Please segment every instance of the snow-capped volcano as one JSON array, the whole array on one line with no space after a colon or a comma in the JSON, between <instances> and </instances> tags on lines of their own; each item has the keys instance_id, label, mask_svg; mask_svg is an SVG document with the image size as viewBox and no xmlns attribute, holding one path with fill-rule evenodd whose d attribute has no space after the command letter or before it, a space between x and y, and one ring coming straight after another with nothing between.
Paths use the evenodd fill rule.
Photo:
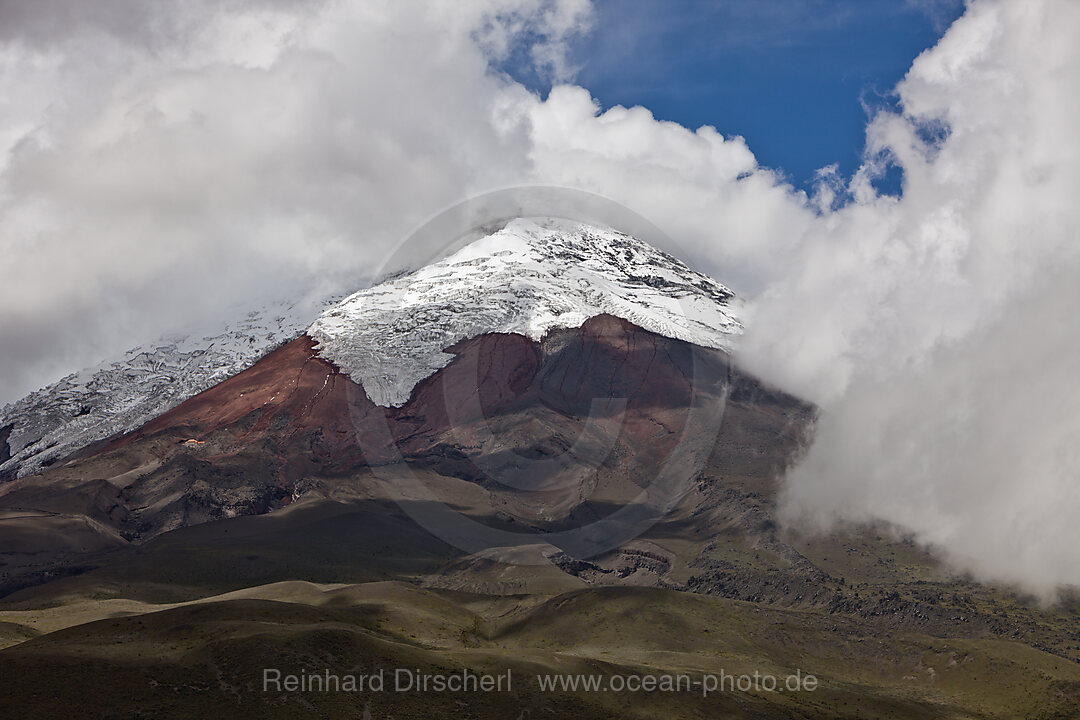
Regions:
<instances>
[{"instance_id":1,"label":"snow-capped volcano","mask_svg":"<svg viewBox=\"0 0 1080 720\"><path fill-rule=\"evenodd\" d=\"M438 262L344 298L270 305L210 332L159 340L67 377L0 410L0 475L24 477L92 443L136 428L208 388L248 368L269 352L306 333L317 343L317 353L360 384L377 406L403 406L416 384L446 366L454 356L444 351L462 340L494 333L516 333L538 341L554 328L574 328L601 314L619 317L656 334L711 348L727 349L742 328L734 313L734 295L726 287L644 242L610 229L551 219L518 219Z\"/></svg>"},{"instance_id":2,"label":"snow-capped volcano","mask_svg":"<svg viewBox=\"0 0 1080 720\"><path fill-rule=\"evenodd\" d=\"M472 243L439 262L352 295L323 313L306 331L318 344L318 353L352 377L378 406L404 405L416 384L448 364L454 356L443 351L459 341L487 333L517 333L539 341L550 329L576 327L600 313L620 317L654 333L711 348L727 349L742 327L734 313L734 295L728 288L642 241L610 229L552 219L516 219L497 232Z\"/></svg>"}]
</instances>

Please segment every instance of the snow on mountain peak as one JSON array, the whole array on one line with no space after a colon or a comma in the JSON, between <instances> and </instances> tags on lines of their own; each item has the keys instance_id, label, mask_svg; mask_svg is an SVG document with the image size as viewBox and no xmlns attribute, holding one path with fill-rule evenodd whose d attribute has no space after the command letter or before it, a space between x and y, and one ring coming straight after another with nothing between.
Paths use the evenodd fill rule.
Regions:
<instances>
[{"instance_id":1,"label":"snow on mountain peak","mask_svg":"<svg viewBox=\"0 0 1080 720\"><path fill-rule=\"evenodd\" d=\"M273 303L253 311L237 311L235 319L190 335L167 336L68 376L0 409L0 476L33 474L90 443L133 429L196 394L249 367L267 352L299 335L313 316L341 297L331 299L311 298L296 302Z\"/></svg>"},{"instance_id":2,"label":"snow on mountain peak","mask_svg":"<svg viewBox=\"0 0 1080 720\"><path fill-rule=\"evenodd\" d=\"M734 294L721 284L640 240L610 229L560 220L523 218L511 221L501 230L476 241L436 263L352 295L326 311L308 328L308 334L319 343L317 351L363 385L370 398L380 406L399 406L406 403L415 385L453 360L444 350L457 342L486 333L518 333L539 341L550 329L578 327L593 316L610 313L655 333L707 347L727 349L743 328L734 314Z\"/></svg>"},{"instance_id":3,"label":"snow on mountain peak","mask_svg":"<svg viewBox=\"0 0 1080 720\"><path fill-rule=\"evenodd\" d=\"M728 289L651 246L613 230L563 221L519 219L432 265L349 296L344 300L317 298L268 305L201 333L163 338L65 378L0 409L0 478L35 473L90 443L134 429L190 397L249 367L267 352L301 334L313 316L318 318L306 331L319 343L318 352L360 382L376 403L387 406L404 404L416 384L449 363L453 357L442 350L461 340L492 332L519 333L538 340L554 327L577 327L602 312L621 317L656 333L709 347L726 348L742 328L732 312L735 298Z\"/></svg>"}]
</instances>

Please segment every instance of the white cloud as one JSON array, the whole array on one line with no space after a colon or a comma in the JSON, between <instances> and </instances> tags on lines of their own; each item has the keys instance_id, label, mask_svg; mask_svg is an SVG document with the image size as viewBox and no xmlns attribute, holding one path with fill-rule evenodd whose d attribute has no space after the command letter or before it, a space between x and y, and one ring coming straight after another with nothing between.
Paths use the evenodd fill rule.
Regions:
<instances>
[{"instance_id":1,"label":"white cloud","mask_svg":"<svg viewBox=\"0 0 1080 720\"><path fill-rule=\"evenodd\" d=\"M507 49L527 35L545 48L542 63L556 63L559 48L589 21L581 2L520 1L403 3L160 3L151 16L126 0L91 5L74 1L0 5L6 31L0 35L0 230L0 399L9 400L72 369L152 336L217 315L223 305L306 291L316 282L361 287L391 245L432 212L468 194L519 180L527 170L527 135L494 122L496 114L529 93L490 71L478 36L509 23L500 43Z\"/></svg>"},{"instance_id":2,"label":"white cloud","mask_svg":"<svg viewBox=\"0 0 1080 720\"><path fill-rule=\"evenodd\" d=\"M144 4L121 0L96 4L52 1L0 4L0 309L0 398L7 399L127 345L220 312L220 306L307 291L316 283L361 287L396 241L436 211L477 192L527 182L571 185L608 196L643 214L677 239L686 257L751 300L744 363L825 407L818 440L787 482L786 514L793 521L880 518L904 525L965 568L1043 588L1058 582L1080 583L1080 539L1070 519L1080 514L1074 367L1080 366L1074 319L1080 153L1077 139L1080 5L1043 0L976 0L936 47L919 57L898 89L903 113L880 113L867 127L868 163L846 187L827 171L816 197L808 198L760 167L743 139L658 121L645 108L599 110L586 89L559 84L545 101L492 70L492 62L528 57L546 77L568 80L567 43L586 30L593 15L583 0L488 0L476 3L298 2ZM903 199L878 196L869 180L884 158L903 165ZM939 142L927 130L949 129Z\"/></svg>"},{"instance_id":3,"label":"white cloud","mask_svg":"<svg viewBox=\"0 0 1080 720\"><path fill-rule=\"evenodd\" d=\"M798 256L757 302L746 358L757 368L825 405L818 436L805 462L789 475L785 508L791 520L885 519L904 526L967 570L1049 591L1055 583L1080 583L1080 494L1080 406L1076 370L1080 365L1080 327L1076 320L1080 240L1080 141L1073 127L1080 112L1080 52L1072 40L1080 29L1080 5L1052 2L976 2L935 47L919 57L898 89L904 113L879 115L868 128L868 152L887 153L903 166L906 177L902 201L877 198L861 176L854 181L855 202L815 222L800 242ZM950 129L943 143L927 143L922 129L942 121Z\"/></svg>"}]
</instances>

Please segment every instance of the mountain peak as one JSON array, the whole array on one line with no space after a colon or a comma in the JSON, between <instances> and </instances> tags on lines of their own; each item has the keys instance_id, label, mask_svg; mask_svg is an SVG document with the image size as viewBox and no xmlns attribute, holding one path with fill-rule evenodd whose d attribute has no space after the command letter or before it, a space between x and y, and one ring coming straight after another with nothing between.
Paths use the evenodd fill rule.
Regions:
<instances>
[{"instance_id":1,"label":"mountain peak","mask_svg":"<svg viewBox=\"0 0 1080 720\"><path fill-rule=\"evenodd\" d=\"M655 333L723 350L742 329L733 312L733 294L727 288L645 243L609 229L553 219L517 219L440 261L345 298L276 303L235 318L219 328L182 337L166 337L64 378L0 410L0 481L38 472L85 446L134 429L215 384L251 366L270 351L302 335L313 317L323 311L306 332L318 343L319 353L364 387L372 401L385 407L404 405L416 384L445 366L455 356L443 351L464 340L490 333L516 333L538 341L555 328L577 328L602 313L620 317Z\"/></svg>"},{"instance_id":2,"label":"mountain peak","mask_svg":"<svg viewBox=\"0 0 1080 720\"><path fill-rule=\"evenodd\" d=\"M707 347L727 349L742 327L733 311L734 295L729 289L665 253L633 237L608 228L555 219L520 218L435 263L354 294L323 313L307 331L318 343L318 353L358 381L376 404L389 407L404 405L417 383L447 365L454 356L443 351L461 340L487 333L515 333L540 341L551 329L580 327L589 318L604 314L620 317L654 333Z\"/></svg>"}]
</instances>

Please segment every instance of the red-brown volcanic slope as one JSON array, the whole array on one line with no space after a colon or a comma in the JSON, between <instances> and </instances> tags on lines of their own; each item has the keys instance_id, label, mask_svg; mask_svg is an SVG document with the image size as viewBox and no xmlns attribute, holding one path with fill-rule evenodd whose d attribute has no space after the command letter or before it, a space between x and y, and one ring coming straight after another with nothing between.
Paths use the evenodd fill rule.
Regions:
<instances>
[{"instance_id":1,"label":"red-brown volcanic slope","mask_svg":"<svg viewBox=\"0 0 1080 720\"><path fill-rule=\"evenodd\" d=\"M417 385L407 403L398 409L375 406L361 387L319 355L306 335L268 354L249 369L192 398L127 435L84 450L40 476L7 486L0 504L65 512L85 505L127 537L147 537L174 528L238 514L261 514L290 503L320 478L352 474L369 466L406 462L447 477L478 484L527 516L558 519L592 496L596 482L607 482L608 499L633 497L658 472L682 437L690 406L715 404L736 374L725 354L656 335L621 319L602 314L576 328L553 331L539 343L515 334L487 334L448 347L455 360Z\"/></svg>"},{"instance_id":2,"label":"red-brown volcanic slope","mask_svg":"<svg viewBox=\"0 0 1080 720\"><path fill-rule=\"evenodd\" d=\"M593 399L626 398L622 440L663 452L666 439L678 433L682 411L690 404L692 363L688 345L650 333L624 320L607 315L591 318L580 328L553 333L541 343L514 334L489 334L459 343L447 351L457 356L448 366L418 384L408 402L401 408L375 407L361 387L332 364L318 356L311 338L304 336L268 354L249 369L196 396L102 449L107 452L172 429L200 441L227 427L237 434L238 447L272 437L277 446L306 454L318 465L339 469L361 462L382 463L395 460L397 455L384 441L391 434L400 453L407 458L427 451L451 429L458 440L470 437L470 427L506 414L530 409L561 417L570 436L589 414ZM719 353L709 351L722 371L725 361Z\"/></svg>"}]
</instances>

